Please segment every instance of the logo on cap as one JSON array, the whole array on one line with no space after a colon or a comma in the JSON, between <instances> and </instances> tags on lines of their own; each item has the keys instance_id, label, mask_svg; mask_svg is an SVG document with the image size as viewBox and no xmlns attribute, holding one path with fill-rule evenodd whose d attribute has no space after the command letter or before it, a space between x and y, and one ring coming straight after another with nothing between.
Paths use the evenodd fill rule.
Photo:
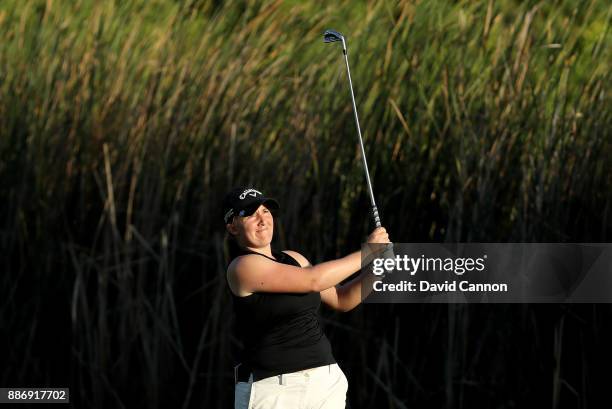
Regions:
<instances>
[{"instance_id":1,"label":"logo on cap","mask_svg":"<svg viewBox=\"0 0 612 409\"><path fill-rule=\"evenodd\" d=\"M257 195L262 195L262 193L261 192L254 189L247 189L241 193L239 197L241 201L245 199L247 195L254 197L257 197Z\"/></svg>"}]
</instances>

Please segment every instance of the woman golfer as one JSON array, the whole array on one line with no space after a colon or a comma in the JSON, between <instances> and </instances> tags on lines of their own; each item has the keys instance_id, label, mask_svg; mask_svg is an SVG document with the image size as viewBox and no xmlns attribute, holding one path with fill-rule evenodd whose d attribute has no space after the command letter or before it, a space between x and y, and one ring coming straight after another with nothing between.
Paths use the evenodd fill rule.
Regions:
<instances>
[{"instance_id":1,"label":"woman golfer","mask_svg":"<svg viewBox=\"0 0 612 409\"><path fill-rule=\"evenodd\" d=\"M361 268L361 252L355 252L345 257L312 266L306 258L297 252L288 250L278 252L271 249L274 225L273 211L279 208L278 203L252 188L238 188L229 192L224 199L224 221L229 234L230 260L227 270L227 280L232 294L238 335L244 346L240 364L235 369L235 408L254 409L286 408L295 409L307 408L328 409L344 408L348 385L346 377L334 359L329 341L322 331L317 312L321 302L336 310L349 311L361 302L361 287L365 277L372 276L365 273L343 286L336 286ZM368 237L368 243L389 243L389 238L384 228L377 228Z\"/></svg>"}]
</instances>

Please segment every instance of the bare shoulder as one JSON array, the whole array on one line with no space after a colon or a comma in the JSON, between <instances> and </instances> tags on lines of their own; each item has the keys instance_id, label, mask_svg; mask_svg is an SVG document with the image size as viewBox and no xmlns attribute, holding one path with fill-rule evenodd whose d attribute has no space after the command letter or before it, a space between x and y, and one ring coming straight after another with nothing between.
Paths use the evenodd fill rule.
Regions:
<instances>
[{"instance_id":1,"label":"bare shoulder","mask_svg":"<svg viewBox=\"0 0 612 409\"><path fill-rule=\"evenodd\" d=\"M253 254L247 254L236 257L230 264L227 269L228 276L239 276L245 272L251 271L263 265L271 263L271 261L263 257Z\"/></svg>"},{"instance_id":2,"label":"bare shoulder","mask_svg":"<svg viewBox=\"0 0 612 409\"><path fill-rule=\"evenodd\" d=\"M304 256L297 252L292 250L283 250L283 254L284 253L290 256L295 259L299 263L301 267L306 267L311 266L311 263Z\"/></svg>"},{"instance_id":3,"label":"bare shoulder","mask_svg":"<svg viewBox=\"0 0 612 409\"><path fill-rule=\"evenodd\" d=\"M227 274L227 279L231 290L236 296L243 297L256 292L296 292L300 293L312 291L317 286L317 276L312 274L310 270L295 266L276 262L273 260L257 255L244 255L236 258L228 267ZM288 254L295 258L300 264L308 262L303 256L295 254Z\"/></svg>"},{"instance_id":4,"label":"bare shoulder","mask_svg":"<svg viewBox=\"0 0 612 409\"><path fill-rule=\"evenodd\" d=\"M262 260L265 264L266 259L252 254L247 254L235 258L229 265L226 272L226 278L233 294L239 297L243 297L252 294L252 292L244 290L242 284L244 275L249 271L256 271L256 269L260 267Z\"/></svg>"}]
</instances>

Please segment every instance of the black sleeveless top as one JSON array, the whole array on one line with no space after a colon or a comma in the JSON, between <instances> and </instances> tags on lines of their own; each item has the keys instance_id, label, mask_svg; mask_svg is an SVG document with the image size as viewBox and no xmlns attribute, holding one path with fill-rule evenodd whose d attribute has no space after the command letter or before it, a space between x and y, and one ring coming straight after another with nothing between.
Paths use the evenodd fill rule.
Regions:
<instances>
[{"instance_id":1,"label":"black sleeveless top","mask_svg":"<svg viewBox=\"0 0 612 409\"><path fill-rule=\"evenodd\" d=\"M241 362L252 370L254 380L335 363L330 344L320 326L318 312L321 302L321 298L319 292L299 293L277 293L257 292L245 297L235 296L231 291L236 319L236 332L244 347L241 356ZM301 267L297 261L285 253L273 251L274 261L281 263ZM262 254L244 250L242 254L254 254L268 258Z\"/></svg>"}]
</instances>

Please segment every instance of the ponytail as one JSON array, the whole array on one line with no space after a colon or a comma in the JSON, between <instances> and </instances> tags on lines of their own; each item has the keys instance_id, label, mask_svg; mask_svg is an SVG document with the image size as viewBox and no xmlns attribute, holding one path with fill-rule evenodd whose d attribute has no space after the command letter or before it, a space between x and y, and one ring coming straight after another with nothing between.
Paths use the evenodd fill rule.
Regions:
<instances>
[{"instance_id":1,"label":"ponytail","mask_svg":"<svg viewBox=\"0 0 612 409\"><path fill-rule=\"evenodd\" d=\"M237 257L244 254L244 249L241 248L237 242L235 237L227 232L225 237L226 259L226 264L227 266Z\"/></svg>"}]
</instances>

